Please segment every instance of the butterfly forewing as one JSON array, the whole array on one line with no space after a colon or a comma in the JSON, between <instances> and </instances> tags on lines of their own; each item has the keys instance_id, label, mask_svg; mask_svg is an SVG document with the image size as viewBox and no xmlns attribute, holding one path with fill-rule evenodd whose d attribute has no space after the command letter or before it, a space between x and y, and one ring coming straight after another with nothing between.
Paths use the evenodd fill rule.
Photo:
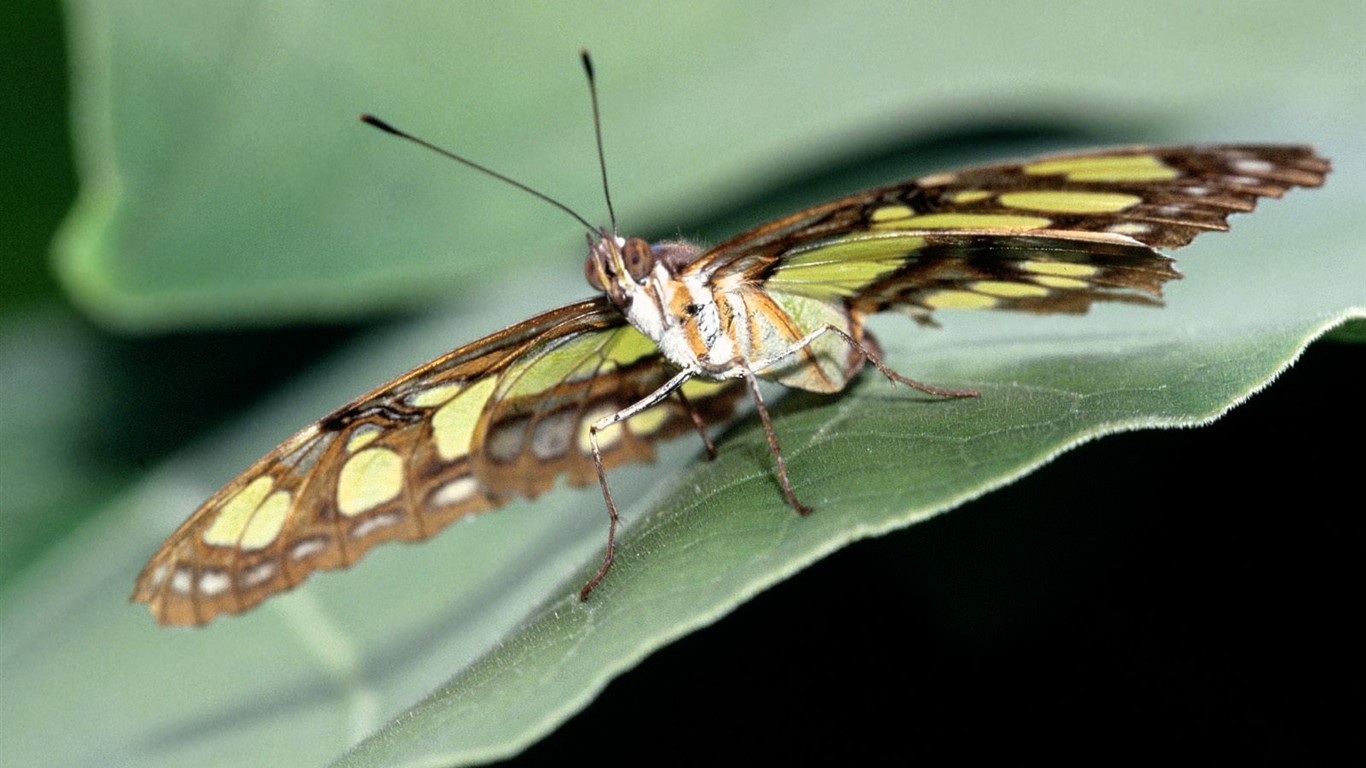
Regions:
<instances>
[{"instance_id":1,"label":"butterfly forewing","mask_svg":"<svg viewBox=\"0 0 1366 768\"><path fill-rule=\"evenodd\" d=\"M160 623L202 625L221 613L239 613L275 593L293 587L315 570L348 566L374 545L389 540L421 540L464 516L547 490L561 474L577 485L596 478L586 442L587 423L626 406L667 379L670 372L661 356L602 299L557 309L456 350L347 405L291 438L209 499L166 542L143 571L133 598L148 603ZM693 427L692 417L677 400L618 425L605 442L605 459L610 465L653 457L652 441ZM741 392L737 385L700 382L689 391L689 402L705 422L729 417Z\"/></svg>"},{"instance_id":2,"label":"butterfly forewing","mask_svg":"<svg viewBox=\"0 0 1366 768\"><path fill-rule=\"evenodd\" d=\"M1252 210L1258 197L1278 197L1294 186L1320 186L1330 165L1309 148L1294 146L1220 145L1205 147L1137 147L1049 157L938 174L869 191L809 209L742 234L705 254L689 268L762 281L768 290L842 297L862 311L901 308L923 320L938 308L990 308L1044 312L1081 312L1095 300L1152 301L1164 281L1180 277L1167 258L1150 249L1180 247L1202 232L1228 229L1227 215Z\"/></svg>"}]
</instances>

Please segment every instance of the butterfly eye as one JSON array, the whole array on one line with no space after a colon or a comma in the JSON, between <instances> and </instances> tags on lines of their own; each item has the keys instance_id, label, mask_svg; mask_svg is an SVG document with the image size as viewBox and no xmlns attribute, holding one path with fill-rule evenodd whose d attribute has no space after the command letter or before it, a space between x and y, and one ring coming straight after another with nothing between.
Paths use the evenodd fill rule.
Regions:
<instances>
[{"instance_id":1,"label":"butterfly eye","mask_svg":"<svg viewBox=\"0 0 1366 768\"><path fill-rule=\"evenodd\" d=\"M637 238L631 238L626 241L622 248L622 257L632 278L638 282L643 282L653 269L655 264L654 254L649 245L644 240Z\"/></svg>"}]
</instances>

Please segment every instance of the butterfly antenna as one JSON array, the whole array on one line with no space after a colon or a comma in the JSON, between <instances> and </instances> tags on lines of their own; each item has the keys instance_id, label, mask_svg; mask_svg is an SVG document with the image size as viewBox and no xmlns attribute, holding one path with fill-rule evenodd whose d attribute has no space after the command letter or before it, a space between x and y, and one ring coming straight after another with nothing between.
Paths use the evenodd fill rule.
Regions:
<instances>
[{"instance_id":1,"label":"butterfly antenna","mask_svg":"<svg viewBox=\"0 0 1366 768\"><path fill-rule=\"evenodd\" d=\"M593 113L593 121L604 196L609 215L612 232L616 235L617 229L617 223L609 189L603 141L599 102L594 70L588 50L584 48L581 52L581 58L587 78L589 87Z\"/></svg>"},{"instance_id":2,"label":"butterfly antenna","mask_svg":"<svg viewBox=\"0 0 1366 768\"><path fill-rule=\"evenodd\" d=\"M523 183L450 151L401 130L375 116L363 113L359 116L361 121L385 132L402 138L467 166L475 170L499 180L541 199L571 216L590 232L596 234L598 230L583 217L565 204Z\"/></svg>"}]
</instances>

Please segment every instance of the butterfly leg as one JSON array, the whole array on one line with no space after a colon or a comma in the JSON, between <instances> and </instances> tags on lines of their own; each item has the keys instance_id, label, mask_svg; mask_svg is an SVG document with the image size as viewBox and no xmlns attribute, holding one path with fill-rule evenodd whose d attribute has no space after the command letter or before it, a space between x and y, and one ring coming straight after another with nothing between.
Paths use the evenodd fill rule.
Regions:
<instances>
[{"instance_id":1,"label":"butterfly leg","mask_svg":"<svg viewBox=\"0 0 1366 768\"><path fill-rule=\"evenodd\" d=\"M902 375L882 362L874 344L866 344L856 339L844 330L829 324L825 324L800 339L777 356L754 364L752 369L759 371L780 363L813 343L825 333L832 333L842 338L889 380L906 385L923 392L940 397L957 398L978 397L980 393L975 389L956 389L939 387L921 382ZM869 337L868 342L874 341Z\"/></svg>"},{"instance_id":2,"label":"butterfly leg","mask_svg":"<svg viewBox=\"0 0 1366 768\"><path fill-rule=\"evenodd\" d=\"M619 514L608 485L605 468L597 437L598 433L660 403L689 379L696 375L696 371L684 370L674 376L656 390L637 402L590 425L588 434L596 472L609 516L609 531L604 559L598 570L580 591L579 598L583 602L611 568L615 551L615 534L619 521Z\"/></svg>"},{"instance_id":3,"label":"butterfly leg","mask_svg":"<svg viewBox=\"0 0 1366 768\"><path fill-rule=\"evenodd\" d=\"M868 344L858 341L845 331L832 325L824 325L817 333L824 331L835 333L848 343L885 376L890 380L906 385L923 392L940 397L955 398L977 397L981 394L975 389L956 389L933 386L904 376L883 363L880 358L880 351L871 336L867 337Z\"/></svg>"},{"instance_id":4,"label":"butterfly leg","mask_svg":"<svg viewBox=\"0 0 1366 768\"><path fill-rule=\"evenodd\" d=\"M775 460L776 471L784 495L788 502L798 514L804 516L810 514L812 510L797 499L789 478L785 463L769 413L759 388L757 378L750 366L740 359L735 364L742 372L750 389L765 432L770 451Z\"/></svg>"},{"instance_id":5,"label":"butterfly leg","mask_svg":"<svg viewBox=\"0 0 1366 768\"><path fill-rule=\"evenodd\" d=\"M714 460L717 454L715 446L706 430L706 426L700 414L687 397L681 387L674 391L679 400L688 414L693 424L704 444L708 460Z\"/></svg>"},{"instance_id":6,"label":"butterfly leg","mask_svg":"<svg viewBox=\"0 0 1366 768\"><path fill-rule=\"evenodd\" d=\"M953 389L936 387L903 376L884 364L875 350L873 340L869 338L870 344L865 345L840 328L826 324L807 335L775 357L751 364L739 359L732 362L733 366L741 371L749 386L774 459L777 473L784 495L791 506L801 515L808 515L812 510L797 499L792 487L767 407L760 391L755 373L777 364L806 348L825 333L833 333L841 337L861 355L892 381L902 383L929 394L945 397L976 397L979 393L974 389Z\"/></svg>"}]
</instances>

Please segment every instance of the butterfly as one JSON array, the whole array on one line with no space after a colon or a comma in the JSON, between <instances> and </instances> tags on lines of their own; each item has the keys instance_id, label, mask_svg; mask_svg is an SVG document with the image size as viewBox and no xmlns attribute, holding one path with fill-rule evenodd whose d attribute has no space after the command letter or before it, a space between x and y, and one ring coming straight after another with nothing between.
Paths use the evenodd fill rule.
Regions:
<instances>
[{"instance_id":1,"label":"butterfly","mask_svg":"<svg viewBox=\"0 0 1366 768\"><path fill-rule=\"evenodd\" d=\"M977 392L925 385L888 368L864 322L871 313L894 309L928 325L938 309L997 309L1041 313L1081 313L1098 300L1158 304L1163 283L1181 276L1158 249L1182 247L1203 231L1227 230L1227 215L1252 210L1258 198L1322 184L1331 165L1307 146L1215 145L1108 149L970 168L876 188L790 214L709 248L682 241L650 243L603 228L590 236L584 274L598 296L548 311L461 347L383 385L304 428L210 497L164 543L139 575L134 595L161 624L196 625L251 608L272 595L293 588L317 570L347 567L380 542L425 540L458 519L549 490L562 475L573 485L600 483L610 520L604 562L580 593L584 599L612 565L618 516L605 471L621 463L652 460L656 441L696 430L714 455L705 427L731 419L743 397L753 399L773 457L776 482L790 508L809 513L793 489L758 380L818 393L838 393L869 363L896 382L942 397L970 397ZM384 122L365 116L376 127L412 139Z\"/></svg>"}]
</instances>

